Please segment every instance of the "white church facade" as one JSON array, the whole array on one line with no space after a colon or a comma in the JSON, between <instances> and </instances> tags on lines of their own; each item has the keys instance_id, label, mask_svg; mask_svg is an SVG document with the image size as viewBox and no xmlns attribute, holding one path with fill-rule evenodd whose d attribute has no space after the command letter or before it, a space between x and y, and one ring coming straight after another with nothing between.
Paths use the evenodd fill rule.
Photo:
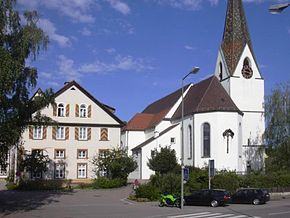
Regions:
<instances>
[{"instance_id":1,"label":"white church facade","mask_svg":"<svg viewBox=\"0 0 290 218\"><path fill-rule=\"evenodd\" d=\"M265 129L264 118L264 80L260 72L252 47L242 2L241 0L228 0L223 39L219 50L214 75L196 84L190 84L184 87L184 132L184 165L199 167L206 167L209 160L214 160L216 170L233 170L240 172L262 169L264 164L264 154L262 138ZM121 138L122 144L128 151L129 155L134 155L139 167L130 175L130 179L149 179L154 172L148 168L147 163L152 151L161 147L169 146L176 151L178 162L181 157L181 124L182 118L181 113L182 91L180 89L156 101L134 116L123 129Z\"/></svg>"}]
</instances>

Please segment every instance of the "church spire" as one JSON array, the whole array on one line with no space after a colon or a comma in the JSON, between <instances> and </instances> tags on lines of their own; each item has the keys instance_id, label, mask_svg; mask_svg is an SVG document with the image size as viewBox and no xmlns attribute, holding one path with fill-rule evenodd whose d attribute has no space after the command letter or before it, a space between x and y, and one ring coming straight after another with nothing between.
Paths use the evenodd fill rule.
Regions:
<instances>
[{"instance_id":1,"label":"church spire","mask_svg":"<svg viewBox=\"0 0 290 218\"><path fill-rule=\"evenodd\" d=\"M251 43L250 35L248 30L246 18L242 2L242 0L228 0L227 9L223 38L221 46L226 62L230 75L233 75L239 60L244 49L247 43L252 54L254 58L254 55Z\"/></svg>"}]
</instances>

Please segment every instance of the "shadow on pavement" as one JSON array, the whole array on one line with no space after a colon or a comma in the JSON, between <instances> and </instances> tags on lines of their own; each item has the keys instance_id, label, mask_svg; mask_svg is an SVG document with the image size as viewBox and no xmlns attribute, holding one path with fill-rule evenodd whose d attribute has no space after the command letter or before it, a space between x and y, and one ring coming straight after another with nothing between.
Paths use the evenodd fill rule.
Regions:
<instances>
[{"instance_id":1,"label":"shadow on pavement","mask_svg":"<svg viewBox=\"0 0 290 218\"><path fill-rule=\"evenodd\" d=\"M36 191L15 191L1 190L0 193L0 215L7 215L15 213L18 213L22 211L27 211L36 209L47 204L56 203L54 202L59 202L58 199L61 195L70 195L74 193L72 192L48 192L42 191L44 192Z\"/></svg>"}]
</instances>

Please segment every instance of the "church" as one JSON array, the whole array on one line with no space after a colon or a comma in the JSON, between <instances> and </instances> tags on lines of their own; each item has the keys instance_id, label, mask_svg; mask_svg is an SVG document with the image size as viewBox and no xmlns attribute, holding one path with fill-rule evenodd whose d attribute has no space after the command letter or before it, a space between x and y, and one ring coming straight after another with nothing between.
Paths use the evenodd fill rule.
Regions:
<instances>
[{"instance_id":1,"label":"church","mask_svg":"<svg viewBox=\"0 0 290 218\"><path fill-rule=\"evenodd\" d=\"M167 146L175 150L179 164L182 158L185 166L206 167L210 160L214 160L216 170L232 170L238 173L245 173L251 170L262 170L264 165L264 148L262 138L265 127L263 102L264 104L264 79L261 74L255 57L244 10L242 0L228 0L223 37L217 56L216 65L212 76L196 84L189 84L148 105L141 113L135 114L122 130L121 145L128 150L128 154L133 156L138 164L137 169L129 175L129 179L149 179L154 172L148 168L147 163L155 149Z\"/></svg>"}]
</instances>

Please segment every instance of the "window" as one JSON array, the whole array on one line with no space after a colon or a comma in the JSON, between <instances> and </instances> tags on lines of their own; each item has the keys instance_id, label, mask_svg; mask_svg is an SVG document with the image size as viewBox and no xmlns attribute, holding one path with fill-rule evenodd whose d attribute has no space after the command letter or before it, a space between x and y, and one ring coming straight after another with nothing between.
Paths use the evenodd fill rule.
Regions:
<instances>
[{"instance_id":1,"label":"window","mask_svg":"<svg viewBox=\"0 0 290 218\"><path fill-rule=\"evenodd\" d=\"M193 143L192 131L192 127L190 124L188 127L188 150L189 156L188 154L188 159L191 159L192 157Z\"/></svg>"},{"instance_id":2,"label":"window","mask_svg":"<svg viewBox=\"0 0 290 218\"><path fill-rule=\"evenodd\" d=\"M99 149L99 156L100 158L104 158L108 155L106 154L110 151L107 149Z\"/></svg>"},{"instance_id":3,"label":"window","mask_svg":"<svg viewBox=\"0 0 290 218\"><path fill-rule=\"evenodd\" d=\"M43 128L39 126L35 127L33 129L33 139L42 139Z\"/></svg>"},{"instance_id":4,"label":"window","mask_svg":"<svg viewBox=\"0 0 290 218\"><path fill-rule=\"evenodd\" d=\"M56 149L55 152L55 158L58 159L64 159L65 157L65 150L63 149Z\"/></svg>"},{"instance_id":5,"label":"window","mask_svg":"<svg viewBox=\"0 0 290 218\"><path fill-rule=\"evenodd\" d=\"M80 150L80 149L76 152L78 152L77 158L80 159L86 159L88 154L88 151L86 150L82 150L84 149Z\"/></svg>"},{"instance_id":6,"label":"window","mask_svg":"<svg viewBox=\"0 0 290 218\"><path fill-rule=\"evenodd\" d=\"M34 179L41 179L42 177L42 172L38 172L34 171L31 173L31 178Z\"/></svg>"},{"instance_id":7,"label":"window","mask_svg":"<svg viewBox=\"0 0 290 218\"><path fill-rule=\"evenodd\" d=\"M65 177L65 165L63 164L55 164L55 178L58 179L64 179Z\"/></svg>"},{"instance_id":8,"label":"window","mask_svg":"<svg viewBox=\"0 0 290 218\"><path fill-rule=\"evenodd\" d=\"M221 61L219 64L219 76L221 82L223 79L223 67Z\"/></svg>"},{"instance_id":9,"label":"window","mask_svg":"<svg viewBox=\"0 0 290 218\"><path fill-rule=\"evenodd\" d=\"M85 104L81 104L80 107L80 117L87 117L87 109Z\"/></svg>"},{"instance_id":10,"label":"window","mask_svg":"<svg viewBox=\"0 0 290 218\"><path fill-rule=\"evenodd\" d=\"M79 130L79 140L87 140L87 128L85 127L80 127Z\"/></svg>"},{"instance_id":11,"label":"window","mask_svg":"<svg viewBox=\"0 0 290 218\"><path fill-rule=\"evenodd\" d=\"M202 138L203 152L203 157L210 157L210 125L208 123L204 123L202 128L203 134L202 132L203 136Z\"/></svg>"},{"instance_id":12,"label":"window","mask_svg":"<svg viewBox=\"0 0 290 218\"><path fill-rule=\"evenodd\" d=\"M106 128L101 128L100 141L108 141L108 129Z\"/></svg>"},{"instance_id":13,"label":"window","mask_svg":"<svg viewBox=\"0 0 290 218\"><path fill-rule=\"evenodd\" d=\"M172 137L170 139L170 144L175 144L176 142L175 143L175 139L176 138Z\"/></svg>"},{"instance_id":14,"label":"window","mask_svg":"<svg viewBox=\"0 0 290 218\"><path fill-rule=\"evenodd\" d=\"M86 178L87 177L86 172L87 174L87 164L78 164L77 167L78 175L77 173L78 178Z\"/></svg>"},{"instance_id":15,"label":"window","mask_svg":"<svg viewBox=\"0 0 290 218\"><path fill-rule=\"evenodd\" d=\"M104 177L107 176L107 172L106 168L102 167L104 168L100 168L99 171L99 175L100 177Z\"/></svg>"},{"instance_id":16,"label":"window","mask_svg":"<svg viewBox=\"0 0 290 218\"><path fill-rule=\"evenodd\" d=\"M59 105L58 103L57 112L57 116L62 117L66 116L65 115L64 110L64 104L60 103Z\"/></svg>"},{"instance_id":17,"label":"window","mask_svg":"<svg viewBox=\"0 0 290 218\"><path fill-rule=\"evenodd\" d=\"M57 139L65 139L65 131L64 127L57 127L56 138Z\"/></svg>"}]
</instances>

